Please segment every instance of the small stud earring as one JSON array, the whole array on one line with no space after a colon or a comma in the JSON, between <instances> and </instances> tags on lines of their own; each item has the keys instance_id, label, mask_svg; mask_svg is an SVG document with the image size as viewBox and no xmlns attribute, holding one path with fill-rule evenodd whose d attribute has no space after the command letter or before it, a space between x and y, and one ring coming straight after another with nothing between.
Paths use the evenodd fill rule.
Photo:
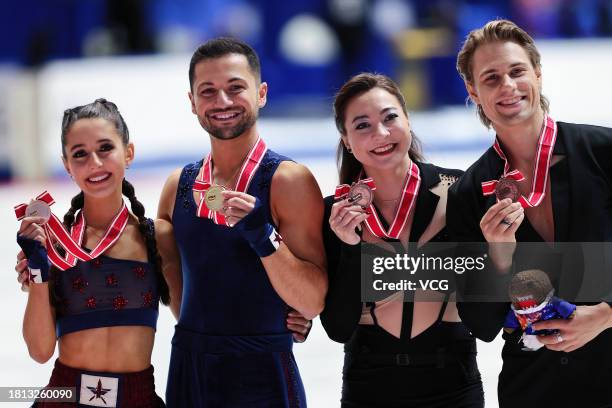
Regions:
<instances>
[{"instance_id":1,"label":"small stud earring","mask_svg":"<svg viewBox=\"0 0 612 408\"><path fill-rule=\"evenodd\" d=\"M348 146L346 146L346 148L349 154L352 154L352 149Z\"/></svg>"}]
</instances>

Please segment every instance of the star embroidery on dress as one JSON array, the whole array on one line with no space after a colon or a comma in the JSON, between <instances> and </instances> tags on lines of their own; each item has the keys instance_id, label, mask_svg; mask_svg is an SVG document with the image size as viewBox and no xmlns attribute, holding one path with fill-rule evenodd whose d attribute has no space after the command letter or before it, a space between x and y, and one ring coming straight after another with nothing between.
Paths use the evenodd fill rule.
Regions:
<instances>
[{"instance_id":1,"label":"star embroidery on dress","mask_svg":"<svg viewBox=\"0 0 612 408\"><path fill-rule=\"evenodd\" d=\"M113 287L117 286L118 284L118 279L114 273L110 273L112 274L106 275L105 280L106 286Z\"/></svg>"},{"instance_id":2,"label":"star embroidery on dress","mask_svg":"<svg viewBox=\"0 0 612 408\"><path fill-rule=\"evenodd\" d=\"M140 279L144 279L145 275L145 268L142 266L134 266L132 269L132 270L136 276Z\"/></svg>"},{"instance_id":3,"label":"star embroidery on dress","mask_svg":"<svg viewBox=\"0 0 612 408\"><path fill-rule=\"evenodd\" d=\"M101 399L106 405L106 400L102 397L112 389L108 388L103 388L102 386L101 379L99 379L96 387L87 386L87 387L93 394L89 401L91 401L95 398L96 399Z\"/></svg>"},{"instance_id":4,"label":"star embroidery on dress","mask_svg":"<svg viewBox=\"0 0 612 408\"><path fill-rule=\"evenodd\" d=\"M91 261L93 267L98 268L102 265L102 260L99 258L95 258L95 259Z\"/></svg>"},{"instance_id":5,"label":"star embroidery on dress","mask_svg":"<svg viewBox=\"0 0 612 408\"><path fill-rule=\"evenodd\" d=\"M93 296L89 296L86 301L86 306L91 309L97 308L96 307L96 298Z\"/></svg>"},{"instance_id":6,"label":"star embroidery on dress","mask_svg":"<svg viewBox=\"0 0 612 408\"><path fill-rule=\"evenodd\" d=\"M145 307L151 307L153 303L153 294L151 290L149 288L148 292L142 293L141 294L143 301L142 306Z\"/></svg>"},{"instance_id":7,"label":"star embroidery on dress","mask_svg":"<svg viewBox=\"0 0 612 408\"><path fill-rule=\"evenodd\" d=\"M88 282L84 279L82 275L78 276L72 280L72 289L81 293L84 293L84 289L88 286Z\"/></svg>"},{"instance_id":8,"label":"star embroidery on dress","mask_svg":"<svg viewBox=\"0 0 612 408\"><path fill-rule=\"evenodd\" d=\"M275 232L274 241L275 242L276 242L279 246L282 241L283 243L283 240L281 236L278 232Z\"/></svg>"},{"instance_id":9,"label":"star embroidery on dress","mask_svg":"<svg viewBox=\"0 0 612 408\"><path fill-rule=\"evenodd\" d=\"M128 300L123 297L122 295L117 295L113 300L113 306L114 310L118 310L122 309L127 305L128 301Z\"/></svg>"}]
</instances>

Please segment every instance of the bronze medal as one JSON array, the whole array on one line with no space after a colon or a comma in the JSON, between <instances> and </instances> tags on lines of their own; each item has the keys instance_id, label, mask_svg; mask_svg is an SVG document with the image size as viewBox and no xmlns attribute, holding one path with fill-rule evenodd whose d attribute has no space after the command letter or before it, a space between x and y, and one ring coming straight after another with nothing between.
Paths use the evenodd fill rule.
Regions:
<instances>
[{"instance_id":1,"label":"bronze medal","mask_svg":"<svg viewBox=\"0 0 612 408\"><path fill-rule=\"evenodd\" d=\"M40 200L33 201L26 207L25 214L26 217L41 217L45 219L45 223L48 221L51 215L51 212L48 204Z\"/></svg>"},{"instance_id":2,"label":"bronze medal","mask_svg":"<svg viewBox=\"0 0 612 408\"><path fill-rule=\"evenodd\" d=\"M352 203L360 206L364 208L369 207L372 202L373 196L372 190L369 186L364 183L356 182L350 189L348 195L348 200Z\"/></svg>"},{"instance_id":3,"label":"bronze medal","mask_svg":"<svg viewBox=\"0 0 612 408\"><path fill-rule=\"evenodd\" d=\"M497 183L495 187L495 194L498 200L501 201L507 198L511 198L512 202L517 202L520 196L518 184L516 181L510 178L501 178Z\"/></svg>"},{"instance_id":4,"label":"bronze medal","mask_svg":"<svg viewBox=\"0 0 612 408\"><path fill-rule=\"evenodd\" d=\"M219 185L213 185L208 189L206 190L204 198L205 203L206 207L212 211L220 211L223 207L223 197L222 192L226 189Z\"/></svg>"}]
</instances>

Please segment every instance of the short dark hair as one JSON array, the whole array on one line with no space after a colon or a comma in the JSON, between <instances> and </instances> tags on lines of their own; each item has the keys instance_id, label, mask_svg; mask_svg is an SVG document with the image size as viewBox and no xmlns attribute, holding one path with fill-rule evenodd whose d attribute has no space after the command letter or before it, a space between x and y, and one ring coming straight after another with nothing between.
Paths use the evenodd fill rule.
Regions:
<instances>
[{"instance_id":1,"label":"short dark hair","mask_svg":"<svg viewBox=\"0 0 612 408\"><path fill-rule=\"evenodd\" d=\"M336 94L334 102L334 117L337 130L344 136L347 131L345 125L347 106L353 99L375 88L379 88L384 90L396 97L405 115L409 116L405 99L396 83L392 79L385 75L365 72L354 76L345 83ZM337 148L336 158L339 171L340 183L351 183L355 181L363 168L362 164L348 151L341 139ZM409 156L412 160L420 162L424 160L421 147L421 143L417 136L411 131L412 139L412 143L409 149Z\"/></svg>"},{"instance_id":2,"label":"short dark hair","mask_svg":"<svg viewBox=\"0 0 612 408\"><path fill-rule=\"evenodd\" d=\"M204 60L219 58L231 54L237 54L244 55L248 62L249 68L259 83L261 80L261 70L260 61L258 56L254 49L244 42L238 39L229 37L220 37L207 41L198 47L192 56L189 68L189 75L190 89L193 89L193 84L195 72L195 66L200 62Z\"/></svg>"}]
</instances>

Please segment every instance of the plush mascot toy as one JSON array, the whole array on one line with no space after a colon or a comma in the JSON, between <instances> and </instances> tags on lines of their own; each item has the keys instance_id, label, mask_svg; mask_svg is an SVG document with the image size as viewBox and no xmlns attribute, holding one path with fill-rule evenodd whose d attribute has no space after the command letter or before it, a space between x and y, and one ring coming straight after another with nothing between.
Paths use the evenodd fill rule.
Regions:
<instances>
[{"instance_id":1,"label":"plush mascot toy","mask_svg":"<svg viewBox=\"0 0 612 408\"><path fill-rule=\"evenodd\" d=\"M523 329L523 334L521 338L526 350L536 351L544 345L538 339L538 335L545 335L554 334L557 330L540 330L536 331L532 328L532 324L541 321L560 318L567 319L574 317L576 306L554 296L554 290L547 274L540 270L532 269L520 272L513 276L509 288L509 294L512 304L504 325L504 331L511 333L518 329Z\"/></svg>"}]
</instances>

